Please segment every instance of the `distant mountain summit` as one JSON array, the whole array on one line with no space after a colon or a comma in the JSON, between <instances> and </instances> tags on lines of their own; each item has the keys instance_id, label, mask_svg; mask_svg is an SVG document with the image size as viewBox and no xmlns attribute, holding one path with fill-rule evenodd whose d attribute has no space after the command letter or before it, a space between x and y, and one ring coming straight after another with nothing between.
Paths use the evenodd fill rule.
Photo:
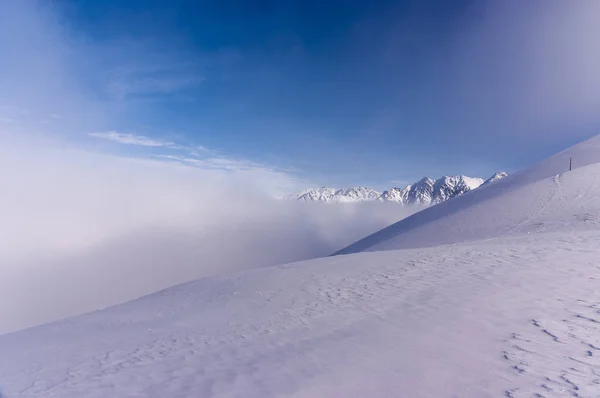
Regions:
<instances>
[{"instance_id":1,"label":"distant mountain summit","mask_svg":"<svg viewBox=\"0 0 600 398\"><path fill-rule=\"evenodd\" d=\"M329 203L348 203L370 201L377 201L393 202L405 205L419 204L424 205L437 204L470 191L484 185L492 183L508 176L507 172L498 172L488 179L469 177L461 175L457 176L445 176L435 180L425 177L415 183L402 188L395 187L381 192L365 187L359 186L343 189L328 187L309 189L290 195L286 199L290 200L313 201Z\"/></svg>"},{"instance_id":2,"label":"distant mountain summit","mask_svg":"<svg viewBox=\"0 0 600 398\"><path fill-rule=\"evenodd\" d=\"M377 191L365 187L357 186L345 189L339 189L328 187L324 187L305 190L287 197L289 199L295 199L305 201L336 202L358 202L376 200L382 195Z\"/></svg>"},{"instance_id":3,"label":"distant mountain summit","mask_svg":"<svg viewBox=\"0 0 600 398\"><path fill-rule=\"evenodd\" d=\"M484 184L483 178L476 178L459 175L461 176L445 176L436 180L426 177L413 184L403 188L393 188L383 192L380 196L380 200L400 203L405 205L414 204L427 205L440 203L469 191L475 189Z\"/></svg>"},{"instance_id":4,"label":"distant mountain summit","mask_svg":"<svg viewBox=\"0 0 600 398\"><path fill-rule=\"evenodd\" d=\"M506 172L498 172L494 174L494 175L484 182L484 184L488 184L502 179L508 176L509 174Z\"/></svg>"}]
</instances>

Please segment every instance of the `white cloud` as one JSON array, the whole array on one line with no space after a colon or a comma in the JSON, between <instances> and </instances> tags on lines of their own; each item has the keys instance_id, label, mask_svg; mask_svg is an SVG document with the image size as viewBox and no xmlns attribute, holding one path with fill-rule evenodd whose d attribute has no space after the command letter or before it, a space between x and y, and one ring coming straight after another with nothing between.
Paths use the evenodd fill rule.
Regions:
<instances>
[{"instance_id":1,"label":"white cloud","mask_svg":"<svg viewBox=\"0 0 600 398\"><path fill-rule=\"evenodd\" d=\"M255 162L249 161L231 159L226 157L212 156L207 156L203 157L200 155L195 155L195 157L191 157L170 155L160 155L156 157L172 160L199 167L224 170L237 171L249 170L259 168L267 168L273 171L273 169L259 164Z\"/></svg>"},{"instance_id":2,"label":"white cloud","mask_svg":"<svg viewBox=\"0 0 600 398\"><path fill-rule=\"evenodd\" d=\"M200 169L229 173L244 177L245 181L251 184L259 184L265 192L277 197L285 195L311 184L296 177L288 170L244 159L236 159L222 155L205 147L196 145L185 145L169 141L133 134L110 131L99 133L88 133L92 137L113 141L126 145L132 145L164 149L165 153L154 155L154 159L178 163Z\"/></svg>"},{"instance_id":3,"label":"white cloud","mask_svg":"<svg viewBox=\"0 0 600 398\"><path fill-rule=\"evenodd\" d=\"M279 187L296 183L288 174L265 168L253 168L237 171L200 168L154 160L122 158L15 140L16 144L3 143L0 147L0 175L4 194L0 196L0 287L4 299L0 301L0 332L27 326L121 302L172 285L204 276L326 255L361 237L401 218L407 211L401 207L379 203L353 206L323 206L276 200L263 193L261 188L271 185Z\"/></svg>"},{"instance_id":4,"label":"white cloud","mask_svg":"<svg viewBox=\"0 0 600 398\"><path fill-rule=\"evenodd\" d=\"M92 137L99 138L116 142L123 144L132 145L144 146L151 147L173 147L175 144L171 142L163 141L149 138L145 136L141 135L137 135L129 133L121 133L114 131L107 132L103 132L89 133L88 135Z\"/></svg>"},{"instance_id":5,"label":"white cloud","mask_svg":"<svg viewBox=\"0 0 600 398\"><path fill-rule=\"evenodd\" d=\"M303 188L313 185L307 181L300 179L288 170L272 166L250 161L232 159L218 155L212 151L205 150L205 154L189 154L186 156L164 154L155 156L156 158L189 166L200 169L216 172L221 172L225 175L233 175L240 179L240 184L247 184L255 186L259 186L262 191L274 197L282 197Z\"/></svg>"}]
</instances>

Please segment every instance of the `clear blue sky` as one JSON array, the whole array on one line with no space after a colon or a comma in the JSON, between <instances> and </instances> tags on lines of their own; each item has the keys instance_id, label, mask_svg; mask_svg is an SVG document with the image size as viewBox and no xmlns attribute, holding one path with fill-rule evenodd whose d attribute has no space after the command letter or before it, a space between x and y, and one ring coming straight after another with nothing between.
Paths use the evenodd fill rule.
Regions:
<instances>
[{"instance_id":1,"label":"clear blue sky","mask_svg":"<svg viewBox=\"0 0 600 398\"><path fill-rule=\"evenodd\" d=\"M382 188L414 181L425 175L464 174L486 177L499 169L514 171L600 131L598 112L600 56L595 40L587 39L598 24L590 15L591 2L566 9L559 1L387 1L323 1L61 0L51 2L8 0L0 19L5 67L4 94L0 94L0 123L18 123L20 111L43 113L46 132L66 135L71 142L113 152L181 161L212 167L266 166L317 185L365 185Z\"/></svg>"}]
</instances>

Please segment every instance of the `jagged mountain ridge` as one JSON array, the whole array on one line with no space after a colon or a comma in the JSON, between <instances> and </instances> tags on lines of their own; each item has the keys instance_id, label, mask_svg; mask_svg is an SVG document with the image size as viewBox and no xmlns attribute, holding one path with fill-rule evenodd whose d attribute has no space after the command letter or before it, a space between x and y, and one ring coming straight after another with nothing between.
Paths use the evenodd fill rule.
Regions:
<instances>
[{"instance_id":1,"label":"jagged mountain ridge","mask_svg":"<svg viewBox=\"0 0 600 398\"><path fill-rule=\"evenodd\" d=\"M492 183L508 176L507 172L498 172L486 180L479 178L464 176L445 176L435 180L425 177L415 183L402 188L396 187L380 192L370 188L359 186L343 189L339 189L325 186L320 188L306 190L287 196L288 200L315 201L329 203L346 203L378 200L388 202L393 202L405 205L417 204L428 205L440 203L484 185Z\"/></svg>"},{"instance_id":2,"label":"jagged mountain ridge","mask_svg":"<svg viewBox=\"0 0 600 398\"><path fill-rule=\"evenodd\" d=\"M509 174L506 172L498 172L494 174L494 175L484 182L484 184L488 184L499 180L504 178L508 177Z\"/></svg>"}]
</instances>

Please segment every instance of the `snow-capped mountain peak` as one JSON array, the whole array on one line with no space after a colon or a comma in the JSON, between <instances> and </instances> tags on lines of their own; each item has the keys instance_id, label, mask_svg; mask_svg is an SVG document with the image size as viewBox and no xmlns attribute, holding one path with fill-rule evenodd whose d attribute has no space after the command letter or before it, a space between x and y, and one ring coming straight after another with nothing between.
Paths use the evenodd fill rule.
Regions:
<instances>
[{"instance_id":1,"label":"snow-capped mountain peak","mask_svg":"<svg viewBox=\"0 0 600 398\"><path fill-rule=\"evenodd\" d=\"M435 180L425 176L420 180L403 188L393 187L381 193L368 187L357 186L345 189L326 187L305 190L289 196L286 198L307 201L342 203L358 202L378 200L388 202L393 202L405 205L413 204L424 205L437 204L477 188L485 183L496 181L507 176L505 172L495 174L484 183L484 179L461 175L457 176L445 176Z\"/></svg>"},{"instance_id":2,"label":"snow-capped mountain peak","mask_svg":"<svg viewBox=\"0 0 600 398\"><path fill-rule=\"evenodd\" d=\"M305 201L336 202L356 202L372 200L376 200L380 195L380 193L372 189L365 187L357 186L345 189L339 189L325 186L317 189L310 189L288 196L288 199L295 199Z\"/></svg>"},{"instance_id":3,"label":"snow-capped mountain peak","mask_svg":"<svg viewBox=\"0 0 600 398\"><path fill-rule=\"evenodd\" d=\"M381 201L392 202L396 202L402 204L406 203L407 195L411 187L409 184L406 188L392 188L383 192L378 199Z\"/></svg>"},{"instance_id":4,"label":"snow-capped mountain peak","mask_svg":"<svg viewBox=\"0 0 600 398\"><path fill-rule=\"evenodd\" d=\"M364 201L375 200L379 198L381 193L372 189L365 187L360 186L357 186L346 189L338 190L340 201Z\"/></svg>"},{"instance_id":5,"label":"snow-capped mountain peak","mask_svg":"<svg viewBox=\"0 0 600 398\"><path fill-rule=\"evenodd\" d=\"M502 179L507 177L509 174L506 172L502 171L496 173L491 177L485 181L482 185L486 185Z\"/></svg>"},{"instance_id":6,"label":"snow-capped mountain peak","mask_svg":"<svg viewBox=\"0 0 600 398\"><path fill-rule=\"evenodd\" d=\"M484 183L484 179L464 176L460 175L461 176L449 177L445 176L437 180L433 189L433 193L432 204L440 203L449 199L463 194L479 187Z\"/></svg>"}]
</instances>

